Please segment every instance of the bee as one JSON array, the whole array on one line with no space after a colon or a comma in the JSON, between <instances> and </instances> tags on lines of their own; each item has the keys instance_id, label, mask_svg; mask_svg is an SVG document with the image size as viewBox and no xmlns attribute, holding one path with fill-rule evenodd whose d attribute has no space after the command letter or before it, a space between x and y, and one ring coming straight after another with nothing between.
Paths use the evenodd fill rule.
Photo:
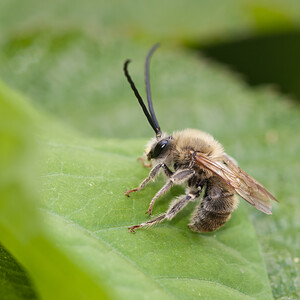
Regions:
<instances>
[{"instance_id":1,"label":"bee","mask_svg":"<svg viewBox=\"0 0 300 300\"><path fill-rule=\"evenodd\" d=\"M153 109L150 87L149 63L153 53L159 45L155 44L151 49L146 57L145 68L145 78L148 109L129 74L128 67L130 60L126 60L124 64L124 73L144 113L156 136L150 140L145 151L146 157L152 164L144 166L152 166L150 173L137 188L126 191L125 195L129 196L133 192L140 191L162 171L167 181L152 199L146 214L151 215L156 200L170 190L172 186L182 184L186 186L185 194L172 201L167 211L157 217L143 223L129 227L129 232L135 232L136 228L149 227L165 220L171 220L190 202L195 201L202 195L202 200L195 209L188 226L193 232L209 232L217 230L227 222L238 205L237 194L257 209L267 214L271 214L272 207L270 200L278 201L266 188L250 176L238 166L235 160L224 152L224 147L209 134L196 129L187 129L173 133L172 135L162 132Z\"/></svg>"}]
</instances>

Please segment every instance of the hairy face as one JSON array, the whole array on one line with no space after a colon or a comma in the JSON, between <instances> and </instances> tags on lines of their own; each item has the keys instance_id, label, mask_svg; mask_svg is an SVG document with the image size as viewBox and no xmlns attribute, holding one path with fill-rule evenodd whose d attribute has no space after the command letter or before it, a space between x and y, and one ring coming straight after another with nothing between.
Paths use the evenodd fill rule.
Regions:
<instances>
[{"instance_id":1,"label":"hairy face","mask_svg":"<svg viewBox=\"0 0 300 300\"><path fill-rule=\"evenodd\" d=\"M168 136L168 135L164 133L159 139L155 138L151 139L146 148L145 153L147 157L148 160L154 159L158 159L162 158L167 154L170 149L172 142L172 136Z\"/></svg>"}]
</instances>

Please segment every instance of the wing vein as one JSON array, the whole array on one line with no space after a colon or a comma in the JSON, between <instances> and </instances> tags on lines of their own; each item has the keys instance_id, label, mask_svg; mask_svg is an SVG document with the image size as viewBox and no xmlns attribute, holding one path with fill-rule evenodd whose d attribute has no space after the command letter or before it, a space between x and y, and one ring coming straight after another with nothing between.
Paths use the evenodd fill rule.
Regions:
<instances>
[{"instance_id":1,"label":"wing vein","mask_svg":"<svg viewBox=\"0 0 300 300\"><path fill-rule=\"evenodd\" d=\"M271 193L267 191L265 187L258 182L225 156L222 157L222 161L218 161L210 159L205 155L199 152L191 152L192 157L194 162L199 166L203 168L207 169L220 178L227 184L240 196L249 203L255 207L259 210L267 214L271 214L272 207L270 200L278 201Z\"/></svg>"}]
</instances>

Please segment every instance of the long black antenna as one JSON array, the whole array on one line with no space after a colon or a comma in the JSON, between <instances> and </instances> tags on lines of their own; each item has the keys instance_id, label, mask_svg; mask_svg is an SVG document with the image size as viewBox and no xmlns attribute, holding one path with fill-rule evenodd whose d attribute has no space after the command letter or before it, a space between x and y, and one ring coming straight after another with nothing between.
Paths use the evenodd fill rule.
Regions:
<instances>
[{"instance_id":1,"label":"long black antenna","mask_svg":"<svg viewBox=\"0 0 300 300\"><path fill-rule=\"evenodd\" d=\"M138 100L140 105L142 108L144 113L148 120L148 121L155 132L157 136L158 135L160 134L160 128L155 125L144 103L142 98L139 93L136 87L129 74L128 69L128 65L131 61L129 59L125 61L124 66L124 72L127 79L135 95Z\"/></svg>"},{"instance_id":2,"label":"long black antenna","mask_svg":"<svg viewBox=\"0 0 300 300\"><path fill-rule=\"evenodd\" d=\"M157 129L157 133L155 133L159 136L161 132L160 127L153 109L151 94L150 83L150 77L149 66L151 57L154 52L160 45L161 44L157 43L151 48L147 55L145 65L145 80L147 97L148 105L149 110L154 124Z\"/></svg>"}]
</instances>

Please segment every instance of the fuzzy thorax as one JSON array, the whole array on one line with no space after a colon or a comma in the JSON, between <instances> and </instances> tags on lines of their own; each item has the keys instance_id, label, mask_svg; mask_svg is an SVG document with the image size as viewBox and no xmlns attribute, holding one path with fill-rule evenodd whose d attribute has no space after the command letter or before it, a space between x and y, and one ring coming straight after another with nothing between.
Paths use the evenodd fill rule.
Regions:
<instances>
[{"instance_id":1,"label":"fuzzy thorax","mask_svg":"<svg viewBox=\"0 0 300 300\"><path fill-rule=\"evenodd\" d=\"M213 138L210 134L194 129L184 129L186 130L175 132L173 135L173 144L174 160L179 161L184 161L189 159L189 151L199 152L206 155L210 158L214 160L221 160L224 153L224 150L221 144Z\"/></svg>"}]
</instances>

